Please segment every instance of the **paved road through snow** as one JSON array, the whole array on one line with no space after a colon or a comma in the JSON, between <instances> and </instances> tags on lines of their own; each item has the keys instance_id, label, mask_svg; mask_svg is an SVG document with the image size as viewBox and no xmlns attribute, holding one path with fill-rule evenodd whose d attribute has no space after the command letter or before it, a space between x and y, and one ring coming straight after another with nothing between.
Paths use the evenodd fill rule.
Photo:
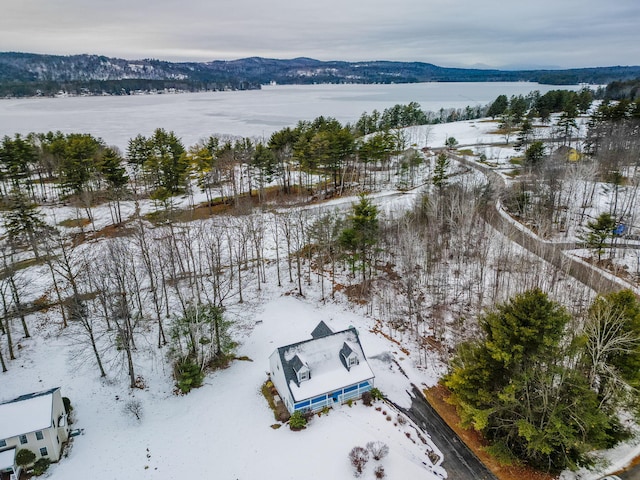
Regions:
<instances>
[{"instance_id":1,"label":"paved road through snow","mask_svg":"<svg viewBox=\"0 0 640 480\"><path fill-rule=\"evenodd\" d=\"M498 480L436 412L415 385L413 391L411 409L402 409L410 418L428 434L441 451L444 457L442 466L447 472L449 479L460 480Z\"/></svg>"}]
</instances>

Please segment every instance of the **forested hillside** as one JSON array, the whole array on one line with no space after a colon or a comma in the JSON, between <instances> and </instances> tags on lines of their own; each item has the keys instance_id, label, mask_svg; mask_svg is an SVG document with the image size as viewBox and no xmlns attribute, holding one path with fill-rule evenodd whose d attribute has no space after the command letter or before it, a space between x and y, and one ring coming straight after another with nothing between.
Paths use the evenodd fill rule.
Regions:
<instances>
[{"instance_id":1,"label":"forested hillside","mask_svg":"<svg viewBox=\"0 0 640 480\"><path fill-rule=\"evenodd\" d=\"M570 85L585 83L602 85L615 80L625 80L640 76L640 66L623 67L619 66L562 70L542 70L508 71L493 69L446 68L422 62L388 62L382 61L360 62L322 61L306 58L280 60L255 57L230 61L193 62L175 63L151 59L129 60L92 55L61 56L6 52L0 54L0 96L15 96L54 95L62 91L68 94L117 95L173 89L184 91L256 89L271 82L283 84L344 83L476 82L497 81L527 81L547 84Z\"/></svg>"}]
</instances>

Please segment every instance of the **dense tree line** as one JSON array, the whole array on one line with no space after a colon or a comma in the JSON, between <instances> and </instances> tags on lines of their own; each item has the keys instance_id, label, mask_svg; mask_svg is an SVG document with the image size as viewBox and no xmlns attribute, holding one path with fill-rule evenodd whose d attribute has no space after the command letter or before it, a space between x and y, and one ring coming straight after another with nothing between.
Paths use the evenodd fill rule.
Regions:
<instances>
[{"instance_id":1,"label":"dense tree line","mask_svg":"<svg viewBox=\"0 0 640 480\"><path fill-rule=\"evenodd\" d=\"M272 82L283 84L351 83L375 84L429 82L468 82L527 81L555 85L574 85L582 83L601 85L616 80L620 81L638 77L640 67L608 67L562 70L509 71L478 69L446 68L422 62L393 62L377 61L361 62L321 61L308 58L299 58L288 60L267 59L255 57L230 61L192 62L173 63L154 59L129 60L93 55L58 56L11 52L1 52L0 57L0 94L19 95L54 94L61 91L96 94L111 93L120 95L132 91L147 91L174 88L185 91L226 88L241 89L259 88Z\"/></svg>"},{"instance_id":2,"label":"dense tree line","mask_svg":"<svg viewBox=\"0 0 640 480\"><path fill-rule=\"evenodd\" d=\"M602 98L606 100L627 100L634 101L640 99L640 78L637 78L624 81L614 81L608 84L603 90L599 92L599 98Z\"/></svg>"},{"instance_id":3,"label":"dense tree line","mask_svg":"<svg viewBox=\"0 0 640 480\"><path fill-rule=\"evenodd\" d=\"M637 411L638 403L637 391L628 387L638 383L638 370L633 368L640 359L640 303L630 290L596 298L582 320L572 319L566 310L537 288L515 296L505 303L499 305L479 318L483 336L460 345L444 383L453 391L455 402L465 423L484 433L492 443L491 450L501 457L522 459L537 468L555 472L593 463L588 453L596 449L608 448L631 434L621 423L618 413L620 406Z\"/></svg>"},{"instance_id":4,"label":"dense tree line","mask_svg":"<svg viewBox=\"0 0 640 480\"><path fill-rule=\"evenodd\" d=\"M260 88L260 84L245 81L229 82L208 82L177 80L124 79L118 80L47 81L0 83L0 97L34 97L38 96L51 97L58 95L84 96L89 95L132 95L144 93L160 93L193 92L238 90L254 90Z\"/></svg>"},{"instance_id":5,"label":"dense tree line","mask_svg":"<svg viewBox=\"0 0 640 480\"><path fill-rule=\"evenodd\" d=\"M551 90L544 94L534 91L526 96L519 95L509 98L505 95L500 95L489 106L487 114L493 118L500 117L507 119L512 127L520 126L526 116L530 121L534 116L539 117L542 122L548 122L552 113L564 112L575 112L574 116L580 113L585 114L594 100L594 92L588 88L584 88L577 92L572 90Z\"/></svg>"},{"instance_id":6,"label":"dense tree line","mask_svg":"<svg viewBox=\"0 0 640 480\"><path fill-rule=\"evenodd\" d=\"M417 102L410 102L409 104L403 105L398 104L392 107L386 109L381 113L375 110L369 114L365 112L362 114L354 126L355 132L359 135L366 135L371 133L399 129L416 125L437 124L441 123L476 119L486 116L488 107L479 105L474 107L468 106L463 109L458 108L442 109L438 112L423 111Z\"/></svg>"}]
</instances>

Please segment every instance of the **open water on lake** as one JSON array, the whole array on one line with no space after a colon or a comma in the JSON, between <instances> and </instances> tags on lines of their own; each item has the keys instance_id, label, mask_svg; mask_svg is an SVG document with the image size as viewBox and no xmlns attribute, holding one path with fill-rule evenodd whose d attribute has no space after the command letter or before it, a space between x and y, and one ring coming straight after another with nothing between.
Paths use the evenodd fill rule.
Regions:
<instances>
[{"instance_id":1,"label":"open water on lake","mask_svg":"<svg viewBox=\"0 0 640 480\"><path fill-rule=\"evenodd\" d=\"M522 82L486 82L482 83L430 83L375 85L325 85L265 86L261 90L245 91L98 97L7 99L0 100L0 136L60 130L65 133L90 133L105 140L107 144L119 146L124 152L129 139L139 134L147 136L160 127L174 131L187 147L212 134L224 134L268 138L271 133L287 126L294 126L300 120L311 120L321 115L334 117L343 123L356 121L363 112L381 111L396 104L405 104L416 100L423 109L436 112L442 108L461 108L488 104L499 95L525 95L534 90L544 93L554 89L578 89L578 86L553 86Z\"/></svg>"}]
</instances>

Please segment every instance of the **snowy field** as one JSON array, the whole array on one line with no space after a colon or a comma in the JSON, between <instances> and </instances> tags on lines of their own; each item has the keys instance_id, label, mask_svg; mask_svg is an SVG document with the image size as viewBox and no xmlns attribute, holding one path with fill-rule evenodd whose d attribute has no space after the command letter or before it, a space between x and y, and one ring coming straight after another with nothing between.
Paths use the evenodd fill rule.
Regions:
<instances>
[{"instance_id":1,"label":"snowy field","mask_svg":"<svg viewBox=\"0 0 640 480\"><path fill-rule=\"evenodd\" d=\"M438 454L437 447L419 440L416 431L410 424L402 425L397 422L397 413L381 402L381 411L359 404L332 409L329 414L314 418L305 431L291 432L286 425L279 429L270 428L276 421L260 391L268 369L268 357L276 347L308 338L312 329L323 319L334 331L353 325L359 330L363 346L376 376L376 386L402 406L409 406L410 382L432 385L439 374L433 369L417 370L396 345L370 332L371 319L337 304L322 304L309 295L307 300L285 295L286 290L274 290L255 297L245 304L232 307L229 313L237 318L240 344L236 355L249 357L252 361L236 361L228 368L208 376L204 386L185 396L177 396L159 351L152 345L140 348L138 369L144 378L146 389L131 391L117 372L111 371L107 380L100 380L92 363L74 357L72 342L39 316L33 340L22 340L19 358L1 378L2 399L61 385L63 396L69 396L74 406L75 428L85 428L85 434L75 438L69 456L50 469L52 478L76 479L153 478L161 479L178 478L254 479L258 478L309 479L353 477L347 456L352 447L381 440L390 446L390 454L381 461L388 478L441 478L446 475L440 467L432 465L426 453L431 450ZM125 404L135 398L142 403L141 421L125 411ZM375 462L371 460L362 478L372 479ZM398 364L411 379L399 373Z\"/></svg>"}]
</instances>

